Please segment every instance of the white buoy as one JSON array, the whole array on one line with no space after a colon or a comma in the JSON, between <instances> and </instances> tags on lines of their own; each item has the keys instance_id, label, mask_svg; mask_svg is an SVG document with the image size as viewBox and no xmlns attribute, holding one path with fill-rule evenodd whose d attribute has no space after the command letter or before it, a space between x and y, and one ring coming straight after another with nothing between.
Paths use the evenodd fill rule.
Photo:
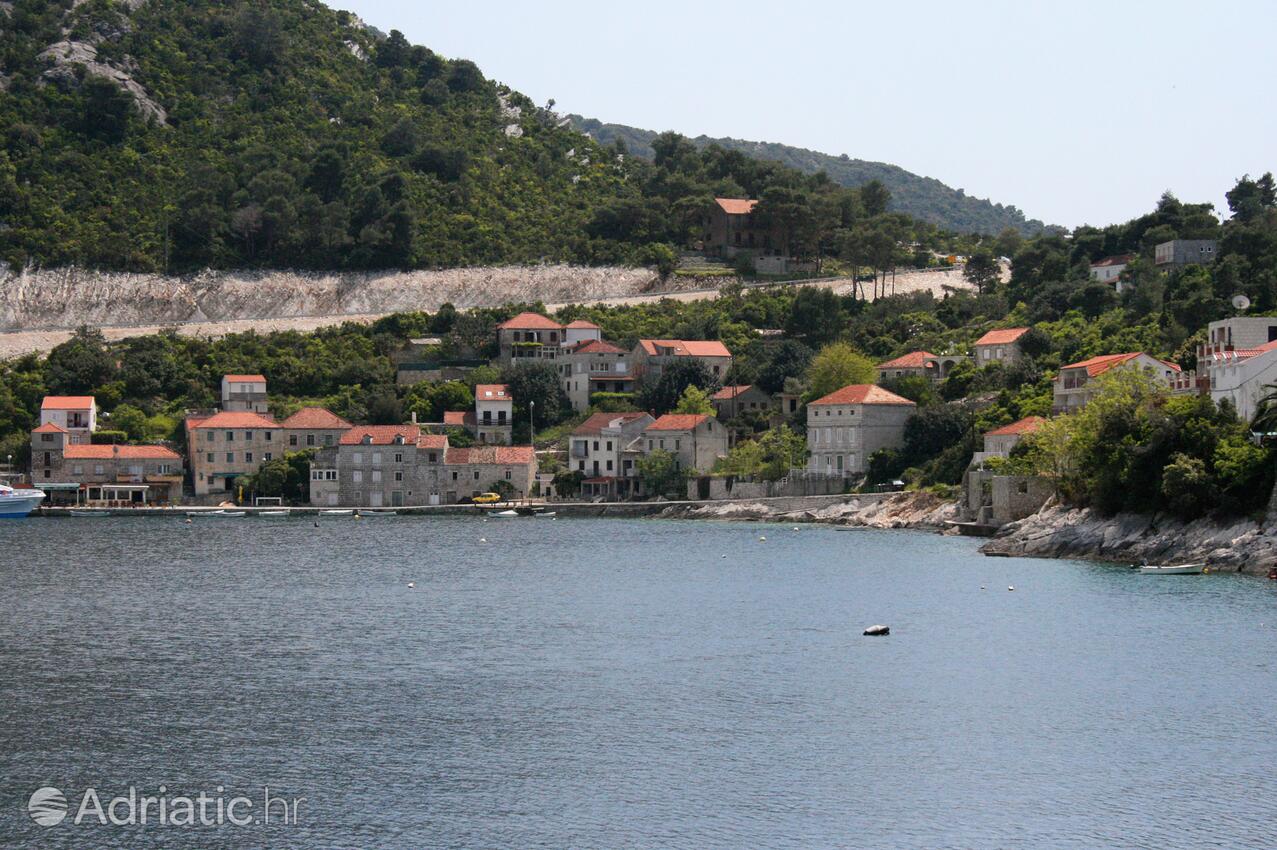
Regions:
<instances>
[{"instance_id":1,"label":"white buoy","mask_svg":"<svg viewBox=\"0 0 1277 850\"><path fill-rule=\"evenodd\" d=\"M792 530L796 532L799 531L799 527L795 526Z\"/></svg>"},{"instance_id":2,"label":"white buoy","mask_svg":"<svg viewBox=\"0 0 1277 850\"><path fill-rule=\"evenodd\" d=\"M479 540L480 543L487 543L486 538L482 537Z\"/></svg>"},{"instance_id":3,"label":"white buoy","mask_svg":"<svg viewBox=\"0 0 1277 850\"><path fill-rule=\"evenodd\" d=\"M410 589L415 589L415 582L409 582L406 586Z\"/></svg>"},{"instance_id":4,"label":"white buoy","mask_svg":"<svg viewBox=\"0 0 1277 850\"><path fill-rule=\"evenodd\" d=\"M722 556L721 554L721 559L726 559L728 555L724 554Z\"/></svg>"},{"instance_id":5,"label":"white buoy","mask_svg":"<svg viewBox=\"0 0 1277 850\"><path fill-rule=\"evenodd\" d=\"M1009 585L1007 589L1009 590L1007 591L1013 591L1015 590L1014 586Z\"/></svg>"},{"instance_id":6,"label":"white buoy","mask_svg":"<svg viewBox=\"0 0 1277 850\"><path fill-rule=\"evenodd\" d=\"M982 585L980 588L982 591L986 589L986 587Z\"/></svg>"},{"instance_id":7,"label":"white buoy","mask_svg":"<svg viewBox=\"0 0 1277 850\"><path fill-rule=\"evenodd\" d=\"M759 539L760 542L764 542L766 541L766 537L760 535L758 539Z\"/></svg>"}]
</instances>

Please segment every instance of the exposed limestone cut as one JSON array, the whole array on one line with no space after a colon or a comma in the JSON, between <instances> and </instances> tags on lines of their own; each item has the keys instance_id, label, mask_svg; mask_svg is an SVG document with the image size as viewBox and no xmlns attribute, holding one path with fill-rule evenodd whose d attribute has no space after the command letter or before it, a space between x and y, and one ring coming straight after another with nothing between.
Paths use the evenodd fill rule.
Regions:
<instances>
[{"instance_id":1,"label":"exposed limestone cut","mask_svg":"<svg viewBox=\"0 0 1277 850\"><path fill-rule=\"evenodd\" d=\"M41 83L54 83L71 89L79 85L78 67L82 67L85 73L109 80L130 94L138 111L144 119L167 125L167 113L129 73L137 68L130 63L128 69L98 61L97 47L90 42L65 39L51 45L39 54L38 58L50 64L41 76Z\"/></svg>"}]
</instances>

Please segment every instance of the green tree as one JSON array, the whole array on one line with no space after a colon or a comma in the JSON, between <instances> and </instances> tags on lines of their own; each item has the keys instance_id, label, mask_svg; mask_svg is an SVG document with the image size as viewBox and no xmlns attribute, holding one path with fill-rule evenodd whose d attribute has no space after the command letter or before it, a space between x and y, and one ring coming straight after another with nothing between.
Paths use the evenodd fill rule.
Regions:
<instances>
[{"instance_id":1,"label":"green tree","mask_svg":"<svg viewBox=\"0 0 1277 850\"><path fill-rule=\"evenodd\" d=\"M833 343L823 347L812 360L806 374L809 399L819 398L848 385L874 383L877 369L872 361L847 343Z\"/></svg>"},{"instance_id":2,"label":"green tree","mask_svg":"<svg viewBox=\"0 0 1277 850\"><path fill-rule=\"evenodd\" d=\"M658 449L651 452L637 461L637 469L640 482L645 492L654 496L685 497L685 492L679 491L686 479L684 471L680 470L675 455L668 451Z\"/></svg>"},{"instance_id":3,"label":"green tree","mask_svg":"<svg viewBox=\"0 0 1277 850\"><path fill-rule=\"evenodd\" d=\"M976 288L977 292L981 294L991 291L1001 278L1001 268L997 260L989 250L983 248L969 255L963 273L964 279Z\"/></svg>"},{"instance_id":4,"label":"green tree","mask_svg":"<svg viewBox=\"0 0 1277 850\"><path fill-rule=\"evenodd\" d=\"M699 414L714 415L715 410L708 393L694 385L687 385L673 410L674 413L685 414Z\"/></svg>"},{"instance_id":5,"label":"green tree","mask_svg":"<svg viewBox=\"0 0 1277 850\"><path fill-rule=\"evenodd\" d=\"M50 392L55 394L78 395L92 394L95 389L115 379L116 363L108 351L101 331L81 326L68 341L57 346L50 351L45 366L45 376Z\"/></svg>"},{"instance_id":6,"label":"green tree","mask_svg":"<svg viewBox=\"0 0 1277 850\"><path fill-rule=\"evenodd\" d=\"M645 378L640 390L640 403L642 407L658 415L671 411L679 402L688 387L693 386L707 392L717 389L718 381L708 367L702 361L690 358L681 358L664 366L659 375L653 378L650 372Z\"/></svg>"}]
</instances>

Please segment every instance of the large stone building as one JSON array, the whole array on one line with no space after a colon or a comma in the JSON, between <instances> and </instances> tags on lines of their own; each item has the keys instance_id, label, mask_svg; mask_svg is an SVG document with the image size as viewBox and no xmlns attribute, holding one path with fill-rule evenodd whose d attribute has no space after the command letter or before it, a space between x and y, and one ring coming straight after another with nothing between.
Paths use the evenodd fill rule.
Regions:
<instances>
[{"instance_id":1,"label":"large stone building","mask_svg":"<svg viewBox=\"0 0 1277 850\"><path fill-rule=\"evenodd\" d=\"M1212 263L1215 259L1217 251L1217 241L1208 239L1176 239L1156 245L1154 251L1154 263L1159 270L1169 270L1194 264L1205 265Z\"/></svg>"},{"instance_id":2,"label":"large stone building","mask_svg":"<svg viewBox=\"0 0 1277 850\"><path fill-rule=\"evenodd\" d=\"M734 419L743 414L751 414L766 415L776 407L774 399L761 389L753 385L729 385L721 388L711 396L711 401L720 420Z\"/></svg>"},{"instance_id":3,"label":"large stone building","mask_svg":"<svg viewBox=\"0 0 1277 850\"><path fill-rule=\"evenodd\" d=\"M847 386L807 404L807 415L809 458L807 471L819 474L845 477L862 474L868 469L868 457L880 449L903 446L905 424L916 408L915 403L875 385L861 384Z\"/></svg>"},{"instance_id":4,"label":"large stone building","mask_svg":"<svg viewBox=\"0 0 1277 850\"><path fill-rule=\"evenodd\" d=\"M353 427L351 423L322 407L304 407L280 423L283 429L289 451L303 451L308 449L328 447L337 445L343 435Z\"/></svg>"},{"instance_id":5,"label":"large stone building","mask_svg":"<svg viewBox=\"0 0 1277 850\"><path fill-rule=\"evenodd\" d=\"M209 416L193 416L187 418L188 447L191 463L194 493L198 497L221 494L233 495L235 478L256 472L260 464L284 453L288 448L281 425L263 415L249 411L223 411Z\"/></svg>"},{"instance_id":6,"label":"large stone building","mask_svg":"<svg viewBox=\"0 0 1277 850\"><path fill-rule=\"evenodd\" d=\"M633 368L637 374L658 376L666 366L679 361L693 360L703 363L720 382L726 375L732 363L732 354L720 340L674 340L640 339L632 352Z\"/></svg>"},{"instance_id":7,"label":"large stone building","mask_svg":"<svg viewBox=\"0 0 1277 850\"><path fill-rule=\"evenodd\" d=\"M638 445L644 454L650 454L655 451L667 451L674 454L677 469L697 472L709 472L718 460L728 453L728 430L712 416L705 414L687 414L667 413L656 419L645 427Z\"/></svg>"},{"instance_id":8,"label":"large stone building","mask_svg":"<svg viewBox=\"0 0 1277 850\"><path fill-rule=\"evenodd\" d=\"M31 432L32 481L49 493L51 502L57 504L153 504L179 503L182 497L183 465L181 456L169 447L158 445L98 445L77 441L74 434L52 421L39 426Z\"/></svg>"}]
</instances>

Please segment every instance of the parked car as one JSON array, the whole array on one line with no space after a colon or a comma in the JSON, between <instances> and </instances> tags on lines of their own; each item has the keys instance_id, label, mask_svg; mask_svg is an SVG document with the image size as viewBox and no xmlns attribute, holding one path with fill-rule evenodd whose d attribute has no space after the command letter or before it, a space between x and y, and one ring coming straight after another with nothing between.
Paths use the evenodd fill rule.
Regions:
<instances>
[{"instance_id":1,"label":"parked car","mask_svg":"<svg viewBox=\"0 0 1277 850\"><path fill-rule=\"evenodd\" d=\"M502 497L498 494L493 492L486 492L474 497L473 502L477 504L490 504L502 501Z\"/></svg>"}]
</instances>

